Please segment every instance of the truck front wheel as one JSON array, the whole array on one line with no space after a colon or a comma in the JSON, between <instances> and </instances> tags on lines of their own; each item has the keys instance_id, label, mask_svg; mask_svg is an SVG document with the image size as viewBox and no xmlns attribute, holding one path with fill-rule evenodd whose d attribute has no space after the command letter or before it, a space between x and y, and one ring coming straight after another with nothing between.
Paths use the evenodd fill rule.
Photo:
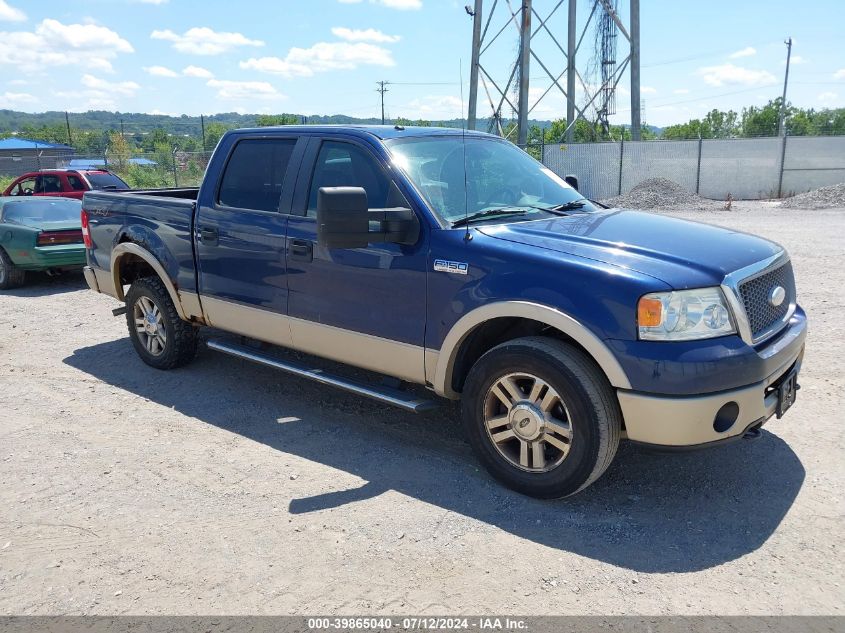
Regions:
<instances>
[{"instance_id":1,"label":"truck front wheel","mask_svg":"<svg viewBox=\"0 0 845 633\"><path fill-rule=\"evenodd\" d=\"M614 391L597 365L579 349L556 339L541 337L527 337L506 342L485 353L471 369L463 391L462 406L465 431L477 456L491 474L506 485L524 494L540 498L558 498L575 494L599 478L611 463L618 446L621 427L621 414Z\"/></svg>"},{"instance_id":2,"label":"truck front wheel","mask_svg":"<svg viewBox=\"0 0 845 633\"><path fill-rule=\"evenodd\" d=\"M147 277L134 281L126 297L127 310L126 315L130 338L137 353L146 364L158 369L171 369L185 365L194 358L197 348L197 336L195 327L181 319L169 294L161 280L156 277Z\"/></svg>"}]
</instances>

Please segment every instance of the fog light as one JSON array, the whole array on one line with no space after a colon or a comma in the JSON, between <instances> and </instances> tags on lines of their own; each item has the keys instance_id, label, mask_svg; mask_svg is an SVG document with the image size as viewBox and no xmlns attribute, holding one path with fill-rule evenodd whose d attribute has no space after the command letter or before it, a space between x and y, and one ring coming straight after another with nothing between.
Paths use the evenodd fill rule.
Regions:
<instances>
[{"instance_id":1,"label":"fog light","mask_svg":"<svg viewBox=\"0 0 845 633\"><path fill-rule=\"evenodd\" d=\"M737 420L739 413L739 405L735 402L731 401L722 406L718 411L714 419L713 427L716 432L723 433L730 429Z\"/></svg>"}]
</instances>

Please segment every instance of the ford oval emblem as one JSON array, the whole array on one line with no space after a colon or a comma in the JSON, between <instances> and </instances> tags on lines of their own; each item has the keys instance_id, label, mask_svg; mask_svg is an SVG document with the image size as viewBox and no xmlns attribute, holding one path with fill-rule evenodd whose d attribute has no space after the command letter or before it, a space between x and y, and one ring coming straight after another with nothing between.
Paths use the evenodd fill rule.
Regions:
<instances>
[{"instance_id":1,"label":"ford oval emblem","mask_svg":"<svg viewBox=\"0 0 845 633\"><path fill-rule=\"evenodd\" d=\"M777 307L782 304L786 297L786 293L785 289L781 286L776 286L771 289L768 298L769 302L773 307Z\"/></svg>"}]
</instances>

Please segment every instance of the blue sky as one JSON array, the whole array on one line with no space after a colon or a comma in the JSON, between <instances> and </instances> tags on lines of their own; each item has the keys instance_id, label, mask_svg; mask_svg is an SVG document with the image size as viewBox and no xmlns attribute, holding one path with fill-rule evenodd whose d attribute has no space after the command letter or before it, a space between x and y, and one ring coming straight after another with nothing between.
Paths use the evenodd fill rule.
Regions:
<instances>
[{"instance_id":1,"label":"blue sky","mask_svg":"<svg viewBox=\"0 0 845 633\"><path fill-rule=\"evenodd\" d=\"M279 0L275 2L158 0L89 0L85 2L0 0L0 107L28 111L97 109L191 115L233 111L373 116L379 113L378 79L392 82L386 95L387 115L430 119L453 118L461 115L460 59L465 85L469 76L471 21L461 0ZM713 108L736 109L781 95L787 35L794 39L789 98L796 105L816 108L845 106L845 0L825 0L801 4L792 0L744 1L641 0L642 82L646 122L662 126L696 117ZM538 63L531 67L532 118L550 119L565 116L565 105L556 88L535 104L551 82ZM507 80L517 47L516 30L509 25L481 60L500 86ZM563 70L566 62L544 31L533 42L542 62L555 74ZM588 31L577 60L588 91L595 87L595 78L588 73L593 37ZM628 76L620 82L615 122L629 121ZM560 42L566 42L565 5L547 23ZM506 2L499 2L490 33L507 24ZM534 8L545 18L557 0L534 0ZM578 0L579 22L584 24L593 1ZM487 116L491 108L482 88L479 94L479 116ZM628 0L619 0L620 17L627 23ZM619 37L619 61L628 53L623 37ZM588 98L579 81L578 101Z\"/></svg>"}]
</instances>

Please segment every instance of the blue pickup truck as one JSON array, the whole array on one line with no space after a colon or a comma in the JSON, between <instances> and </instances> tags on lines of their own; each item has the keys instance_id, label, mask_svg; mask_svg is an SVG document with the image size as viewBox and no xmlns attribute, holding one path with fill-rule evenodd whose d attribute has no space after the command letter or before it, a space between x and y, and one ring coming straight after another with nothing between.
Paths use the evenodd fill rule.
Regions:
<instances>
[{"instance_id":1,"label":"blue pickup truck","mask_svg":"<svg viewBox=\"0 0 845 633\"><path fill-rule=\"evenodd\" d=\"M409 383L424 385L437 396L461 401L466 436L489 473L510 487L535 497L556 498L574 494L594 482L610 465L621 439L671 449L708 446L760 435L760 427L773 416L781 417L795 400L806 335L806 315L798 305L790 257L780 245L752 235L636 211L603 208L509 142L492 135L451 129L339 126L292 126L232 131L221 138L199 189L85 193L82 216L89 287L124 302L130 340L143 361L159 370L183 366L194 358L202 325L224 333L208 339L208 347L419 412L437 401L402 388ZM382 374L386 380L356 381L272 354L273 344ZM244 344L243 336L271 346Z\"/></svg>"}]
</instances>

